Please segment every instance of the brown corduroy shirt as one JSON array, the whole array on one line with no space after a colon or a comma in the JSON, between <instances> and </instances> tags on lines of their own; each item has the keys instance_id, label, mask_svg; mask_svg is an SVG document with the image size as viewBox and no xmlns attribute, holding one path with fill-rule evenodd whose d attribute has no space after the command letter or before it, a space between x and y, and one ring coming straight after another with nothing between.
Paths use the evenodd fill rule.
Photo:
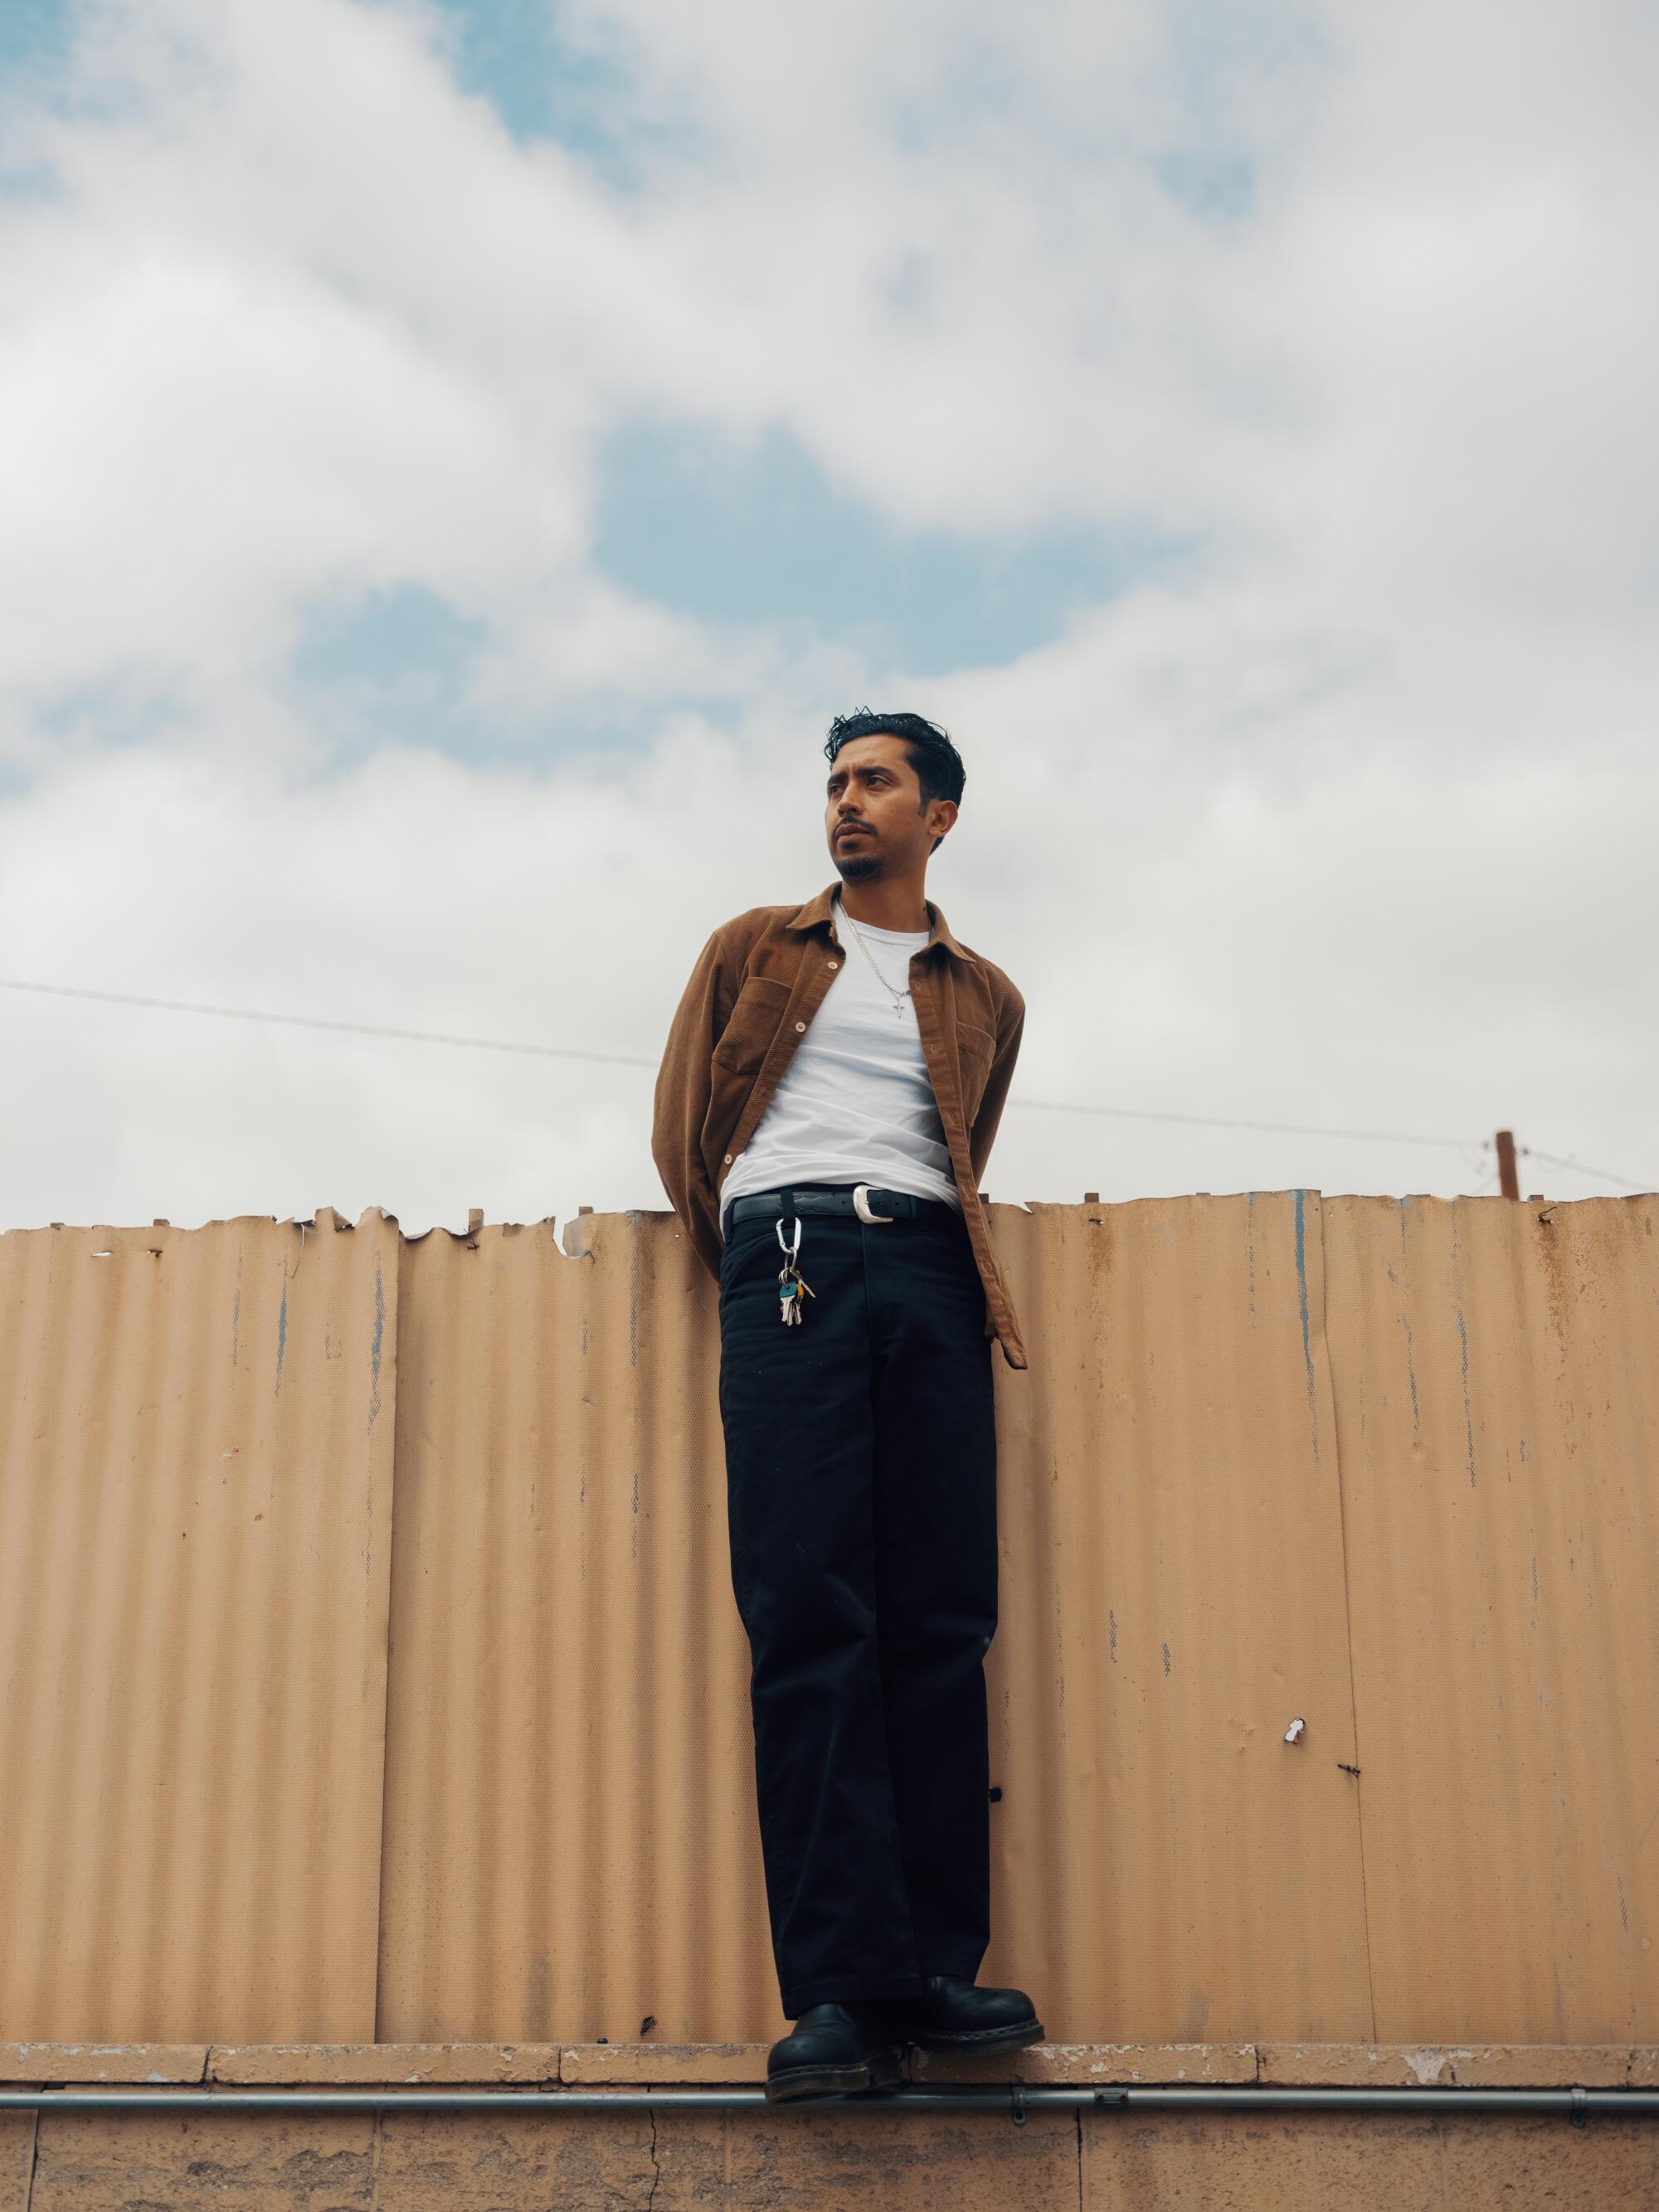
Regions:
<instances>
[{"instance_id":1,"label":"brown corduroy shirt","mask_svg":"<svg viewBox=\"0 0 1659 2212\"><path fill-rule=\"evenodd\" d=\"M726 1172L749 1141L844 957L832 920L833 884L802 906L750 908L714 931L700 954L674 1016L655 1087L652 1151L664 1185L696 1254L718 1279L720 1259L720 1191ZM1023 1031L1025 1003L1003 971L957 942L937 907L928 901L928 942L909 961L912 994L926 1060L986 1299L986 1335L996 1337L1009 1366L1024 1370L1028 1361L978 1189L1010 1087Z\"/></svg>"}]
</instances>

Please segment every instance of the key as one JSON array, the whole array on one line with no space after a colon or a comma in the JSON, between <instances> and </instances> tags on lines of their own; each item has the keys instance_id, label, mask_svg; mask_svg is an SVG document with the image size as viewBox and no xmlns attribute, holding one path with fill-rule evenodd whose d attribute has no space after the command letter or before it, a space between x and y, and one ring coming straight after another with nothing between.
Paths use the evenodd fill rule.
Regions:
<instances>
[{"instance_id":1,"label":"key","mask_svg":"<svg viewBox=\"0 0 1659 2212\"><path fill-rule=\"evenodd\" d=\"M803 1297L815 1295L806 1283L787 1265L780 1273L781 1319L786 1326L799 1325L801 1319Z\"/></svg>"}]
</instances>

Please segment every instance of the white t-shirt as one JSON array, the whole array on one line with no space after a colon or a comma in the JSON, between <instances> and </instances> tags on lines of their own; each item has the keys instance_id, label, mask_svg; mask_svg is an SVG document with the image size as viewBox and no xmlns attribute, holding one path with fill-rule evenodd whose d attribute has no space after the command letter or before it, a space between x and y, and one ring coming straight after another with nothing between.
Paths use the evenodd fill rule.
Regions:
<instances>
[{"instance_id":1,"label":"white t-shirt","mask_svg":"<svg viewBox=\"0 0 1659 2212\"><path fill-rule=\"evenodd\" d=\"M896 1003L872 970L872 963L897 991L907 988L909 957L927 943L928 931L896 932L851 922L836 899L835 922L843 951L842 963L748 1143L728 1172L720 1194L722 1237L729 1203L738 1195L803 1182L865 1183L945 1201L961 1208L911 997ZM854 937L855 926L869 945L869 958Z\"/></svg>"}]
</instances>

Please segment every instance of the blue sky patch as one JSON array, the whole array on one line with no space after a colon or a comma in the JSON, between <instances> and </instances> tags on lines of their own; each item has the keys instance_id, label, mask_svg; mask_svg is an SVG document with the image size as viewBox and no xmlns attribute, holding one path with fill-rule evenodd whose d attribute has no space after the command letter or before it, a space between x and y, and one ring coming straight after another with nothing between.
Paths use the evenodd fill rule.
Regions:
<instances>
[{"instance_id":1,"label":"blue sky patch","mask_svg":"<svg viewBox=\"0 0 1659 2212\"><path fill-rule=\"evenodd\" d=\"M9 94L19 89L18 78L35 79L53 70L64 58L71 41L73 27L67 0L0 0L0 89Z\"/></svg>"},{"instance_id":2,"label":"blue sky patch","mask_svg":"<svg viewBox=\"0 0 1659 2212\"><path fill-rule=\"evenodd\" d=\"M459 613L424 586L398 586L374 592L348 604L313 611L290 663L290 680L307 714L343 756L358 758L386 744L404 744L468 754L478 750L477 718L466 698L469 668L486 635L485 626Z\"/></svg>"},{"instance_id":3,"label":"blue sky patch","mask_svg":"<svg viewBox=\"0 0 1659 2212\"><path fill-rule=\"evenodd\" d=\"M289 665L290 694L314 733L330 747L337 766L364 758L384 747L406 746L431 750L468 761L552 762L584 751L610 751L644 744L659 732L662 714L672 708L719 714L725 702L687 697L668 701L594 695L538 714L485 706L472 693L473 673L491 638L488 623L461 614L426 586L407 584L378 589L335 605L313 608Z\"/></svg>"},{"instance_id":4,"label":"blue sky patch","mask_svg":"<svg viewBox=\"0 0 1659 2212\"><path fill-rule=\"evenodd\" d=\"M455 32L454 72L461 88L489 100L510 132L520 141L553 140L579 156L614 187L636 187L653 156L690 150L690 133L648 121L633 109L631 80L618 49L605 50L576 40L565 27L560 0L435 0Z\"/></svg>"},{"instance_id":5,"label":"blue sky patch","mask_svg":"<svg viewBox=\"0 0 1659 2212\"><path fill-rule=\"evenodd\" d=\"M1073 612L1112 599L1152 572L1167 568L1180 549L1145 532L1067 526L981 538L940 531L903 532L831 486L795 440L775 429L750 446L701 428L634 425L614 435L602 458L593 550L598 564L623 587L712 625L768 625L849 643L876 660L920 676L1006 662L1060 635Z\"/></svg>"}]
</instances>

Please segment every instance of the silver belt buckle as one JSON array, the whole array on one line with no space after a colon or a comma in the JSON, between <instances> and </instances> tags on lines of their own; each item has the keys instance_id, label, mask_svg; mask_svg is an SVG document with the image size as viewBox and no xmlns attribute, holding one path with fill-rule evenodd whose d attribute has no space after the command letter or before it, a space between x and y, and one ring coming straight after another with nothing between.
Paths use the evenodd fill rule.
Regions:
<instances>
[{"instance_id":1,"label":"silver belt buckle","mask_svg":"<svg viewBox=\"0 0 1659 2212\"><path fill-rule=\"evenodd\" d=\"M871 1186L860 1182L854 1187L854 1200L855 1213L860 1220L867 1224L890 1222L896 1217L877 1213L871 1210L868 1195Z\"/></svg>"}]
</instances>

